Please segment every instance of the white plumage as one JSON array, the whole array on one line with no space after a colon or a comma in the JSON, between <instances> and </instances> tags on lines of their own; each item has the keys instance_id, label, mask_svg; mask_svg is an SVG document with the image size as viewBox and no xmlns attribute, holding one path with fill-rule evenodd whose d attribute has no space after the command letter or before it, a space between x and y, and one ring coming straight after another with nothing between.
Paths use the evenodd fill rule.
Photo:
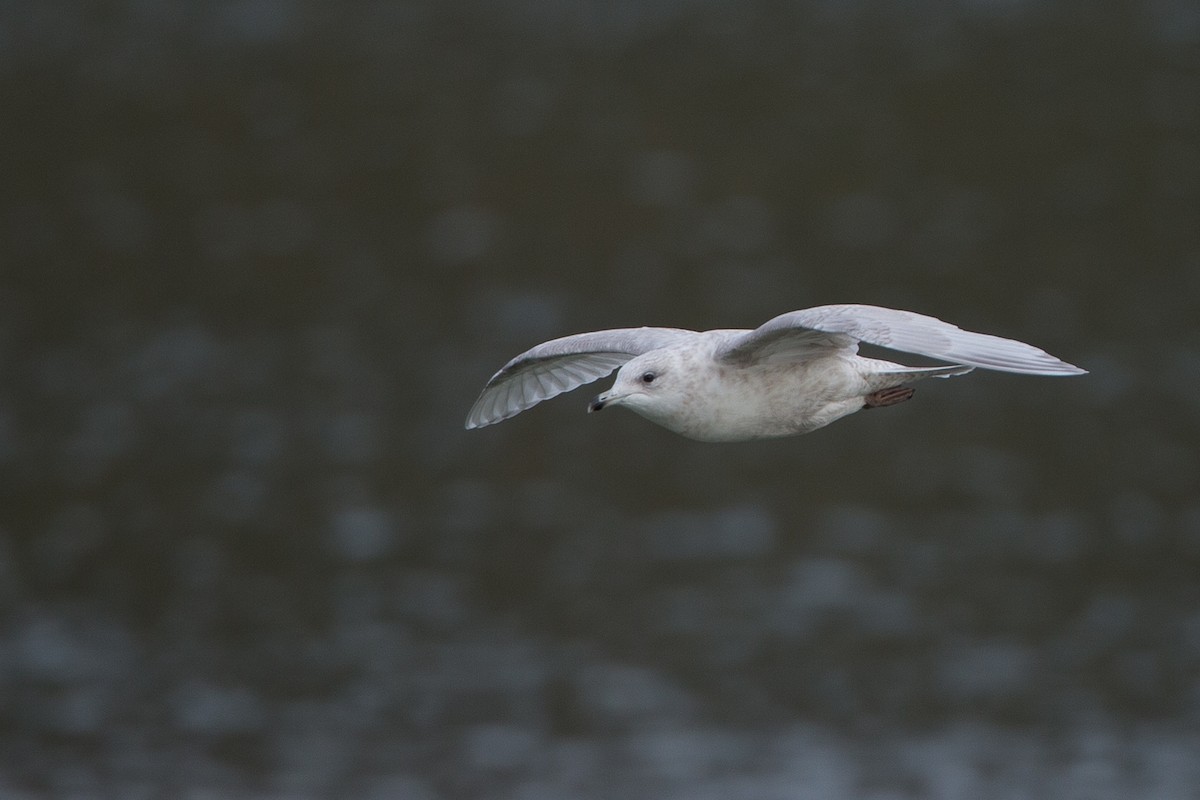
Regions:
<instances>
[{"instance_id":1,"label":"white plumage","mask_svg":"<svg viewBox=\"0 0 1200 800\"><path fill-rule=\"evenodd\" d=\"M620 370L613 387L590 403L589 411L620 404L682 435L710 442L792 435L810 431L864 407L891 405L912 395L903 385L920 378L957 376L978 368L1032 375L1057 376L1082 374L1086 371L1020 341L965 330L927 315L867 305L830 305L781 314L753 330L717 330L701 332L670 328L624 328L573 335L543 343L514 358L490 379L465 420L468 429L494 424L550 398ZM910 367L857 355L858 341L950 362L944 367Z\"/></svg>"}]
</instances>

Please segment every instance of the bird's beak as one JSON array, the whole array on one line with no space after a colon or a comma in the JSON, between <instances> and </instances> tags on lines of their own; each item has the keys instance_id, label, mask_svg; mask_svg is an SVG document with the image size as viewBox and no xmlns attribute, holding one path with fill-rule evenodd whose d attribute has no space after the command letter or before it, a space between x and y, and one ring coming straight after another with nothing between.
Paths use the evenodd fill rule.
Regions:
<instances>
[{"instance_id":1,"label":"bird's beak","mask_svg":"<svg viewBox=\"0 0 1200 800\"><path fill-rule=\"evenodd\" d=\"M599 394L592 399L589 404L587 409L588 413L602 410L608 405L617 403L625 396L617 394L612 390Z\"/></svg>"}]
</instances>

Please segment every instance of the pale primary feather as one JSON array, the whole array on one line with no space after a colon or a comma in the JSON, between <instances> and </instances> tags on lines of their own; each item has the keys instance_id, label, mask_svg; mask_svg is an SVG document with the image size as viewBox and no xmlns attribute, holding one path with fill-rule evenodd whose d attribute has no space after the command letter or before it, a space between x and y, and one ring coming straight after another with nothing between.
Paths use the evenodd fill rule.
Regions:
<instances>
[{"instance_id":1,"label":"pale primary feather","mask_svg":"<svg viewBox=\"0 0 1200 800\"><path fill-rule=\"evenodd\" d=\"M1080 374L1085 371L1064 362L1036 347L1014 340L965 330L936 318L911 312L866 305L828 305L780 315L727 344L716 356L720 360L743 364L776 357L781 353L802 358L819 356L835 349L855 350L858 341L955 363L1008 372L1043 375Z\"/></svg>"},{"instance_id":2,"label":"pale primary feather","mask_svg":"<svg viewBox=\"0 0 1200 800\"><path fill-rule=\"evenodd\" d=\"M696 336L696 332L670 328L643 327L607 330L566 336L540 344L512 359L490 379L467 417L466 428L471 429L503 421L540 402L606 376L637 355L677 343L683 339Z\"/></svg>"}]
</instances>

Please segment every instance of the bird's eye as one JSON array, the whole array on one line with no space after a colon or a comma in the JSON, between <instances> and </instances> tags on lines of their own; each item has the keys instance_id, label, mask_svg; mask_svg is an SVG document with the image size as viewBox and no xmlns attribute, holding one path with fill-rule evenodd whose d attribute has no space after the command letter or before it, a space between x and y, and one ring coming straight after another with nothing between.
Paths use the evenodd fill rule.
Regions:
<instances>
[{"instance_id":1,"label":"bird's eye","mask_svg":"<svg viewBox=\"0 0 1200 800\"><path fill-rule=\"evenodd\" d=\"M641 377L642 382L646 384L652 383L657 377L656 373L652 372L645 372Z\"/></svg>"}]
</instances>

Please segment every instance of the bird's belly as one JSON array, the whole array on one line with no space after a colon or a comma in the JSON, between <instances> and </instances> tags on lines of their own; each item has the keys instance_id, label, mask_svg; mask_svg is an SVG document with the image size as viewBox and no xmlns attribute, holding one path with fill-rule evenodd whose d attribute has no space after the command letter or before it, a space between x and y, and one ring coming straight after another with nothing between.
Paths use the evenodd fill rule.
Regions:
<instances>
[{"instance_id":1,"label":"bird's belly","mask_svg":"<svg viewBox=\"0 0 1200 800\"><path fill-rule=\"evenodd\" d=\"M727 371L711 383L704 402L696 405L695 413L678 418L674 431L688 437L704 441L735 441L788 436L806 433L826 425L861 408L864 388L860 374L841 361L830 360L798 365L780 365L749 370Z\"/></svg>"}]
</instances>

